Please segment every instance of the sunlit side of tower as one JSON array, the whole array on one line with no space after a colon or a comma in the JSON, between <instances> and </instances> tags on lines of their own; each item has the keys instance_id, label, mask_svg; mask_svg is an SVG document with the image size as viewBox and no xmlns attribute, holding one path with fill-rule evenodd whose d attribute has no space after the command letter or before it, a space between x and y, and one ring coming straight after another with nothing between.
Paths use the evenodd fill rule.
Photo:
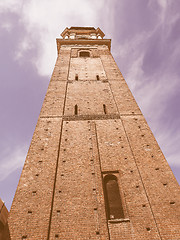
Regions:
<instances>
[{"instance_id":1,"label":"sunlit side of tower","mask_svg":"<svg viewBox=\"0 0 180 240\"><path fill-rule=\"evenodd\" d=\"M26 239L33 240L42 239L81 240L89 239L116 240L139 239L176 240L180 239L180 191L179 186L140 110L110 52L111 44L111 39L103 39L104 34L99 28L87 27L73 27L65 29L61 35L63 39L57 39L58 56L52 76L33 137L10 212L9 221L11 240Z\"/></svg>"}]
</instances>

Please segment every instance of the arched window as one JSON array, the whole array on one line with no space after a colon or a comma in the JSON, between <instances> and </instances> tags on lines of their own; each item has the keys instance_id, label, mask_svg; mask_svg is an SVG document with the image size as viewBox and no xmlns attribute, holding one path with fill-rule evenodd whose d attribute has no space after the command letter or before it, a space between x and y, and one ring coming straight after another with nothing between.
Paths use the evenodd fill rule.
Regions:
<instances>
[{"instance_id":1,"label":"arched window","mask_svg":"<svg viewBox=\"0 0 180 240\"><path fill-rule=\"evenodd\" d=\"M118 183L117 178L115 175L109 174L104 177L104 188L105 202L106 206L107 218L111 220L116 219L122 219L124 218L124 214L123 210L121 197L120 195Z\"/></svg>"},{"instance_id":2,"label":"arched window","mask_svg":"<svg viewBox=\"0 0 180 240\"><path fill-rule=\"evenodd\" d=\"M90 52L88 51L80 51L79 53L79 57L86 57L84 58L89 57L90 57Z\"/></svg>"}]
</instances>

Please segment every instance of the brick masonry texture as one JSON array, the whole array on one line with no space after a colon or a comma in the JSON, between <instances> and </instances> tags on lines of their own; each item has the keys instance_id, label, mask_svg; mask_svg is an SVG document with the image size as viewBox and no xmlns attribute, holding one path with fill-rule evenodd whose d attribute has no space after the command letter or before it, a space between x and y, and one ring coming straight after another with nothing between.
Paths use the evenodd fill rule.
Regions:
<instances>
[{"instance_id":1,"label":"brick masonry texture","mask_svg":"<svg viewBox=\"0 0 180 240\"><path fill-rule=\"evenodd\" d=\"M96 80L96 76L99 75L100 80L105 80L106 78L105 72L100 58L71 58L69 76L68 80L73 80L75 79L75 75L78 74L78 80L82 80L84 81L91 80ZM94 66L96 66L96 69L94 69Z\"/></svg>"},{"instance_id":2,"label":"brick masonry texture","mask_svg":"<svg viewBox=\"0 0 180 240\"><path fill-rule=\"evenodd\" d=\"M41 117L46 117L53 116L53 117L57 116L61 116L63 115L64 103L64 98L66 90L67 83L64 81L51 81L48 88L47 93L45 97L41 111Z\"/></svg>"},{"instance_id":3,"label":"brick masonry texture","mask_svg":"<svg viewBox=\"0 0 180 240\"><path fill-rule=\"evenodd\" d=\"M129 116L127 117L122 117L125 128L136 162L138 168L140 173L145 190L149 200L149 203L152 209L159 230L161 235L162 239L179 239L180 235L179 229L176 227L179 226L177 219L180 219L180 215L179 210L180 206L179 201L179 186L172 172L159 147L155 139L146 122L142 116L135 117Z\"/></svg>"},{"instance_id":4,"label":"brick masonry texture","mask_svg":"<svg viewBox=\"0 0 180 240\"><path fill-rule=\"evenodd\" d=\"M132 94L124 80L119 81L115 81L113 80L109 83L112 91L112 93L116 102L120 115L127 114L141 114L141 112Z\"/></svg>"},{"instance_id":5,"label":"brick masonry texture","mask_svg":"<svg viewBox=\"0 0 180 240\"><path fill-rule=\"evenodd\" d=\"M56 180L56 189L53 210L53 216L51 224L51 234L50 239L53 239L58 233L59 239L99 239L99 236L95 233L100 231L103 227L101 238L103 239L107 239L107 230L104 207L99 202L101 197L101 203L102 201L102 185L100 189L98 182L101 182L101 175L97 173L97 169L95 157L93 153L92 138L93 138L91 128L90 121L65 121L63 124L63 128L59 159L57 179Z\"/></svg>"},{"instance_id":6,"label":"brick masonry texture","mask_svg":"<svg viewBox=\"0 0 180 240\"><path fill-rule=\"evenodd\" d=\"M106 107L107 114L117 114L118 112L108 83L89 81L85 81L81 82L76 82L70 83L68 84L66 101L65 114L66 115L74 115L74 107L76 103L78 107L78 114L81 115L100 115L104 114L103 103L104 105L105 103Z\"/></svg>"},{"instance_id":7,"label":"brick masonry texture","mask_svg":"<svg viewBox=\"0 0 180 240\"><path fill-rule=\"evenodd\" d=\"M69 69L70 57L71 48L69 47L65 48L67 47L62 47L62 49L61 49L56 62L54 70L52 76L51 80L54 81L66 81L68 76Z\"/></svg>"},{"instance_id":8,"label":"brick masonry texture","mask_svg":"<svg viewBox=\"0 0 180 240\"><path fill-rule=\"evenodd\" d=\"M30 147L12 205L9 218L9 225L12 240L25 239L31 240L40 239L47 240L51 239L72 240L100 239L105 240L145 240L180 240L180 191L179 186L153 135L146 122L136 102L110 52L107 44L103 44L103 38L94 44L84 45L83 40L79 40L78 44L73 44L73 40L66 45L64 40L58 43L58 49L59 53ZM119 189L125 218L112 220L108 220L106 211L103 184L103 177L108 174L114 174L118 180ZM81 50L89 51L90 57L84 58L78 56Z\"/></svg>"},{"instance_id":9,"label":"brick masonry texture","mask_svg":"<svg viewBox=\"0 0 180 240\"><path fill-rule=\"evenodd\" d=\"M11 239L47 239L47 236L49 224L49 218L51 210L51 206L54 182L55 172L58 152L59 140L62 119L58 118L39 118L33 137L26 160L17 189L11 209L9 219L9 224L11 236Z\"/></svg>"},{"instance_id":10,"label":"brick masonry texture","mask_svg":"<svg viewBox=\"0 0 180 240\"><path fill-rule=\"evenodd\" d=\"M159 239L153 217L150 208L147 204L148 200L141 181L140 176L138 171L130 148L127 139L121 120L99 120L101 121L96 121L99 150L99 153L101 161L101 168L103 172L110 171L119 171L119 184L121 192L122 199L124 200L124 210L128 210L127 218L131 220L130 222L123 222L117 224L113 224L109 223L110 232L113 239L118 239L119 236L123 239L143 239ZM150 233L145 229L149 227L151 228ZM146 208L142 208L143 203L147 205ZM142 219L147 219L143 223Z\"/></svg>"}]
</instances>

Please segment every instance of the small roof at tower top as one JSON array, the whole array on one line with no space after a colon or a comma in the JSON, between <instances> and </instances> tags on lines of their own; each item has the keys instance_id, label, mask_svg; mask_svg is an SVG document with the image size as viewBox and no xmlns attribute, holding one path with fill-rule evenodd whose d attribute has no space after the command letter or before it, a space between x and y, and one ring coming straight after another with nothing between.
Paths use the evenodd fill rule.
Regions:
<instances>
[{"instance_id":1,"label":"small roof at tower top","mask_svg":"<svg viewBox=\"0 0 180 240\"><path fill-rule=\"evenodd\" d=\"M93 27L72 27L68 29L71 30L87 30L85 29L90 30L95 30L95 28Z\"/></svg>"},{"instance_id":2,"label":"small roof at tower top","mask_svg":"<svg viewBox=\"0 0 180 240\"><path fill-rule=\"evenodd\" d=\"M88 35L95 34L96 36L100 36L102 39L105 35L99 27L96 29L93 27L69 27L71 28L66 28L61 34L61 35L64 39L65 37L71 35L71 34L80 35L78 34Z\"/></svg>"}]
</instances>

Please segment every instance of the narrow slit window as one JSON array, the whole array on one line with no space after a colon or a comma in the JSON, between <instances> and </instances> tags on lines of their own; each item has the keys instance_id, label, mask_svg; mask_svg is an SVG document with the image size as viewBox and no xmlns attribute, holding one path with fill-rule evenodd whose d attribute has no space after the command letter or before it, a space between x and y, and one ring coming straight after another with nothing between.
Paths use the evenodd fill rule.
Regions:
<instances>
[{"instance_id":1,"label":"narrow slit window","mask_svg":"<svg viewBox=\"0 0 180 240\"><path fill-rule=\"evenodd\" d=\"M107 217L109 220L118 219L125 219L124 214L121 197L120 195L118 183L117 178L115 175L109 174L104 177L104 187L105 203L106 207Z\"/></svg>"},{"instance_id":2,"label":"narrow slit window","mask_svg":"<svg viewBox=\"0 0 180 240\"><path fill-rule=\"evenodd\" d=\"M78 74L75 75L75 80L78 81Z\"/></svg>"},{"instance_id":3,"label":"narrow slit window","mask_svg":"<svg viewBox=\"0 0 180 240\"><path fill-rule=\"evenodd\" d=\"M78 107L76 103L74 110L74 114L77 115L78 115Z\"/></svg>"},{"instance_id":4,"label":"narrow slit window","mask_svg":"<svg viewBox=\"0 0 180 240\"><path fill-rule=\"evenodd\" d=\"M104 114L107 114L107 111L106 106L107 105L103 104L103 108Z\"/></svg>"},{"instance_id":5,"label":"narrow slit window","mask_svg":"<svg viewBox=\"0 0 180 240\"><path fill-rule=\"evenodd\" d=\"M99 75L96 75L96 80L100 80Z\"/></svg>"},{"instance_id":6,"label":"narrow slit window","mask_svg":"<svg viewBox=\"0 0 180 240\"><path fill-rule=\"evenodd\" d=\"M90 57L90 52L88 51L80 51L79 53L79 57Z\"/></svg>"}]
</instances>

